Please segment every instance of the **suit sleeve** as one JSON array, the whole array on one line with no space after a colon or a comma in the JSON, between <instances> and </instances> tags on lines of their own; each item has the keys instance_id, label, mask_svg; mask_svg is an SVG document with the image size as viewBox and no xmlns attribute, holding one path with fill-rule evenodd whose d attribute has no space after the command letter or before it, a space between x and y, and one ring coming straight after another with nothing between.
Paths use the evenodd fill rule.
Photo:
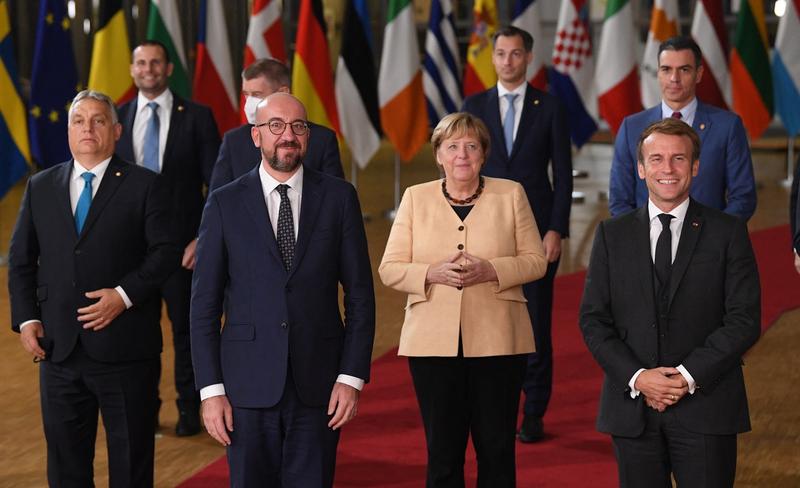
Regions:
<instances>
[{"instance_id":1,"label":"suit sleeve","mask_svg":"<svg viewBox=\"0 0 800 488\"><path fill-rule=\"evenodd\" d=\"M214 166L220 147L220 136L213 114L209 108L204 107L198 122L200 153L202 161L203 182L211 189L211 179Z\"/></svg>"},{"instance_id":2,"label":"suit sleeve","mask_svg":"<svg viewBox=\"0 0 800 488\"><path fill-rule=\"evenodd\" d=\"M753 215L756 207L757 197L750 149L746 133L741 120L738 116L734 116L735 120L727 137L726 183L727 189L727 205L724 212L741 217L746 221Z\"/></svg>"},{"instance_id":3,"label":"suit sleeve","mask_svg":"<svg viewBox=\"0 0 800 488\"><path fill-rule=\"evenodd\" d=\"M324 150L322 164L320 170L324 173L343 179L344 179L344 174L340 156L338 141L334 131L325 131L326 139L324 142Z\"/></svg>"},{"instance_id":4,"label":"suit sleeve","mask_svg":"<svg viewBox=\"0 0 800 488\"><path fill-rule=\"evenodd\" d=\"M797 220L800 216L800 212L797 211L798 201L798 188L800 185L800 156L795 166L794 175L791 188L789 211L790 211L790 219L791 231L793 243L793 247L796 253L800 254L800 227Z\"/></svg>"},{"instance_id":5,"label":"suit sleeve","mask_svg":"<svg viewBox=\"0 0 800 488\"><path fill-rule=\"evenodd\" d=\"M430 263L413 262L413 224L414 214L413 195L411 190L406 190L403 196L394 221L379 268L379 273L383 284L396 290L409 294L417 301L427 300L426 278Z\"/></svg>"},{"instance_id":6,"label":"suit sleeve","mask_svg":"<svg viewBox=\"0 0 800 488\"><path fill-rule=\"evenodd\" d=\"M572 199L573 186L571 142L567 119L563 106L556 101L555 112L551 134L552 156L553 202L550 220L550 229L559 232L562 237L569 237L569 222Z\"/></svg>"},{"instance_id":7,"label":"suit sleeve","mask_svg":"<svg viewBox=\"0 0 800 488\"><path fill-rule=\"evenodd\" d=\"M638 135L630 134L629 121L625 118L615 139L615 147L611 166L609 184L609 209L612 216L617 216L633 210L637 207L636 203L637 165L636 157L631 151L630 136L638 139Z\"/></svg>"},{"instance_id":8,"label":"suit sleeve","mask_svg":"<svg viewBox=\"0 0 800 488\"><path fill-rule=\"evenodd\" d=\"M16 224L11 238L9 255L8 283L11 311L11 325L13 331L19 332L19 325L27 320L40 320L40 312L36 296L37 282L38 260L40 251L38 237L33 223L31 211L32 187L31 180L29 180L22 200Z\"/></svg>"},{"instance_id":9,"label":"suit sleeve","mask_svg":"<svg viewBox=\"0 0 800 488\"><path fill-rule=\"evenodd\" d=\"M212 174L209 185L209 193L214 190L228 183L234 179L233 176L231 157L230 142L231 138L229 134L228 134L223 138L216 161L213 166Z\"/></svg>"}]
</instances>

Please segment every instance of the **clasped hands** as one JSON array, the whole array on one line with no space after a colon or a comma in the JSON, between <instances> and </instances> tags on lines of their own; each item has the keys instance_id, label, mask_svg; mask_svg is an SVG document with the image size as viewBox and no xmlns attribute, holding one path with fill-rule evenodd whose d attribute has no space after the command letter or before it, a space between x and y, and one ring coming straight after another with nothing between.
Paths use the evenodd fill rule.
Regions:
<instances>
[{"instance_id":1,"label":"clasped hands","mask_svg":"<svg viewBox=\"0 0 800 488\"><path fill-rule=\"evenodd\" d=\"M688 383L678 369L670 367L657 367L659 368L648 369L639 374L634 385L635 388L645 397L645 401L648 406L660 412L665 411L667 407L677 404L688 392Z\"/></svg>"},{"instance_id":2,"label":"clasped hands","mask_svg":"<svg viewBox=\"0 0 800 488\"><path fill-rule=\"evenodd\" d=\"M497 281L497 276L496 271L489 261L472 255L463 251L459 251L445 260L432 264L429 268L426 277L426 284L436 283L454 287L465 287L485 282L493 281Z\"/></svg>"}]
</instances>

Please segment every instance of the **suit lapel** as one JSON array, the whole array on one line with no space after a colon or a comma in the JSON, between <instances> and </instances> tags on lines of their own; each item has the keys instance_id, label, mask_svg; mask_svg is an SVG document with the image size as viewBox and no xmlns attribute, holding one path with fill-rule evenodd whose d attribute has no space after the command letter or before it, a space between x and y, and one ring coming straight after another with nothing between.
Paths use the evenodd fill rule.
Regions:
<instances>
[{"instance_id":1,"label":"suit lapel","mask_svg":"<svg viewBox=\"0 0 800 488\"><path fill-rule=\"evenodd\" d=\"M635 226L632 233L634 241L634 251L633 256L637 256L635 266L639 270L640 288L643 292L643 296L648 310L654 309L655 303L654 271L651 253L650 236L650 222L647 204L636 211Z\"/></svg>"},{"instance_id":2,"label":"suit lapel","mask_svg":"<svg viewBox=\"0 0 800 488\"><path fill-rule=\"evenodd\" d=\"M259 167L257 166L240 179L238 184L244 186L244 203L254 223L255 232L259 237L263 244L279 263L283 263L272 228L263 191L259 174Z\"/></svg>"},{"instance_id":3,"label":"suit lapel","mask_svg":"<svg viewBox=\"0 0 800 488\"><path fill-rule=\"evenodd\" d=\"M703 227L703 222L702 213L693 200L690 200L690 204L682 227L680 239L677 250L670 277L670 287L669 300L670 306L682 278L686 271L697 243Z\"/></svg>"},{"instance_id":4,"label":"suit lapel","mask_svg":"<svg viewBox=\"0 0 800 488\"><path fill-rule=\"evenodd\" d=\"M87 217L82 230L79 236L79 240L89 233L93 225L105 208L120 185L127 175L130 165L115 157L112 157L97 191L92 200Z\"/></svg>"},{"instance_id":5,"label":"suit lapel","mask_svg":"<svg viewBox=\"0 0 800 488\"><path fill-rule=\"evenodd\" d=\"M170 117L170 121L162 163L161 174L170 169L174 163L170 164L173 160L172 153L177 141L180 137L180 129L185 122L185 101L173 92L173 104Z\"/></svg>"},{"instance_id":6,"label":"suit lapel","mask_svg":"<svg viewBox=\"0 0 800 488\"><path fill-rule=\"evenodd\" d=\"M72 211L70 197L70 179L74 165L74 160L70 160L68 163L64 164L56 176L56 203L59 208L58 213L64 217L63 221L71 230L71 236L73 236L73 240L77 239L77 232L74 215Z\"/></svg>"},{"instance_id":7,"label":"suit lapel","mask_svg":"<svg viewBox=\"0 0 800 488\"><path fill-rule=\"evenodd\" d=\"M118 143L117 153L125 156L126 160L130 154L130 162L135 163L135 156L133 148L132 134L135 118L138 108L138 96L135 96L130 102L124 117L121 121L123 128L122 134Z\"/></svg>"},{"instance_id":8,"label":"suit lapel","mask_svg":"<svg viewBox=\"0 0 800 488\"><path fill-rule=\"evenodd\" d=\"M293 274L306 251L322 205L325 190L319 175L312 171L305 169L303 175L303 189L300 213L298 234L292 266L289 275Z\"/></svg>"},{"instance_id":9,"label":"suit lapel","mask_svg":"<svg viewBox=\"0 0 800 488\"><path fill-rule=\"evenodd\" d=\"M701 143L705 140L706 135L709 131L711 125L711 121L708 115L706 108L703 104L698 101L698 103L693 122L693 127L696 132L700 137Z\"/></svg>"},{"instance_id":10,"label":"suit lapel","mask_svg":"<svg viewBox=\"0 0 800 488\"><path fill-rule=\"evenodd\" d=\"M527 84L523 100L522 111L520 121L512 147L512 152L508 160L514 159L519 150L524 138L522 135L527 133L528 128L532 127L535 119L539 113L539 107L540 101L531 86Z\"/></svg>"}]
</instances>

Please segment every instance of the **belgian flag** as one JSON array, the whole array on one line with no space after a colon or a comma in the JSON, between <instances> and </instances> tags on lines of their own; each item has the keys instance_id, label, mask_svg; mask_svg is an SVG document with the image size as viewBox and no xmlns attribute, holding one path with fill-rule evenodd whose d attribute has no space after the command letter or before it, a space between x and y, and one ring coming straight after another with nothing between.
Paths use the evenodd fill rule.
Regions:
<instances>
[{"instance_id":1,"label":"belgian flag","mask_svg":"<svg viewBox=\"0 0 800 488\"><path fill-rule=\"evenodd\" d=\"M89 89L99 91L111 97L118 105L132 98L137 93L130 74L130 66L131 52L126 19L122 7L122 0L100 0L98 16L98 27L94 34L94 40L88 84Z\"/></svg>"}]
</instances>

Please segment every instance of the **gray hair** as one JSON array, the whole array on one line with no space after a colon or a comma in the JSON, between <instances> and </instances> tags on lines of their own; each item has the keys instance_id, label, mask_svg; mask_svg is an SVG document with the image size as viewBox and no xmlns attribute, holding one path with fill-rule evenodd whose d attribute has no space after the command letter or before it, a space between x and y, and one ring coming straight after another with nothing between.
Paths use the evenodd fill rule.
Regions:
<instances>
[{"instance_id":1,"label":"gray hair","mask_svg":"<svg viewBox=\"0 0 800 488\"><path fill-rule=\"evenodd\" d=\"M72 101L68 114L68 118L71 118L73 111L77 104L85 99L92 99L100 102L108 106L111 113L112 123L115 124L119 123L117 111L113 100L105 94L101 92L93 90L83 90L76 95Z\"/></svg>"}]
</instances>

